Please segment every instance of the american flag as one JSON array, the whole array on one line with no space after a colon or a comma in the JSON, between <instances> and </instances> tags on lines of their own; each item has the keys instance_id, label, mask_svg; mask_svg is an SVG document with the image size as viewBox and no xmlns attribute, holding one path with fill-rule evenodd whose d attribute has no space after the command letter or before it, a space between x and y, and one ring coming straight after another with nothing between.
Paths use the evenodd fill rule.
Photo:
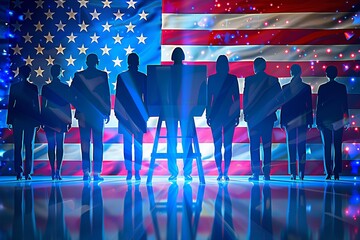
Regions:
<instances>
[{"instance_id":1,"label":"american flag","mask_svg":"<svg viewBox=\"0 0 360 240\"><path fill-rule=\"evenodd\" d=\"M351 128L344 133L343 156L346 173L359 174L360 144L359 126L360 90L359 78L360 64L360 4L355 0L329 2L322 0L316 2L305 0L299 2L288 0L259 1L237 0L221 1L213 0L189 1L171 0L139 1L58 0L54 1L46 0L27 1L13 0L9 3L12 13L9 17L11 40L9 51L11 58L11 69L15 77L18 72L18 67L24 64L31 66L33 70L31 80L40 86L49 80L49 70L52 64L60 64L64 69L62 81L70 83L75 72L86 67L85 58L88 53L96 53L100 59L99 68L109 73L109 87L114 97L117 74L127 69L126 56L133 51L140 56L140 71L145 72L148 64L171 64L170 58L173 49L179 46L183 48L186 56L186 64L195 64L208 65L208 75L215 73L215 61L219 55L224 54L228 56L230 63L230 72L238 77L241 96L243 91L243 78L253 73L252 61L255 57L262 56L268 61L267 72L280 78L281 84L289 82L290 76L289 70L292 64L297 63L303 68L303 80L312 86L314 107L319 85L327 81L323 70L330 65L335 65L339 70L339 81L346 85L349 95L349 101ZM120 174L123 169L123 159L122 136L117 134L117 121L113 113L110 122L106 127L104 137L104 173ZM236 174L250 173L249 139L247 133L246 123L242 120L236 129L233 144L233 159L231 173ZM80 141L77 123L74 119L71 131L67 134L65 142L64 174L80 173L81 165ZM211 133L204 116L195 119L205 171L208 174L216 174ZM307 157L307 172L321 174L323 170L321 137L314 127L308 134ZM277 123L273 131L273 173L287 174L287 154L285 134ZM39 132L36 137L35 164L35 173L48 173L47 157L46 138L43 132ZM151 118L148 123L149 131L144 137L144 166L148 165L153 143L157 118ZM11 132L2 130L4 152L11 153L12 147ZM167 174L167 165L165 160L161 161L155 173ZM166 149L166 142L160 142L160 150ZM8 160L13 158L8 153Z\"/></svg>"}]
</instances>

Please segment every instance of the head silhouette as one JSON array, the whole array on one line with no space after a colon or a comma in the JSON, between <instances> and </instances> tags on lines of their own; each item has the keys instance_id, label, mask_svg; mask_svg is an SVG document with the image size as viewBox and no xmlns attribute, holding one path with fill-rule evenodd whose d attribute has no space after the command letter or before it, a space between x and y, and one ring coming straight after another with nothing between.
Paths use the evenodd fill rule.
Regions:
<instances>
[{"instance_id":1,"label":"head silhouette","mask_svg":"<svg viewBox=\"0 0 360 240\"><path fill-rule=\"evenodd\" d=\"M264 58L260 57L259 57L255 59L254 62L254 71L255 73L264 72L266 68L266 60Z\"/></svg>"},{"instance_id":2,"label":"head silhouette","mask_svg":"<svg viewBox=\"0 0 360 240\"><path fill-rule=\"evenodd\" d=\"M301 65L295 64L293 64L290 69L290 73L292 77L299 76L302 74L302 70L300 66Z\"/></svg>"},{"instance_id":3,"label":"head silhouette","mask_svg":"<svg viewBox=\"0 0 360 240\"><path fill-rule=\"evenodd\" d=\"M174 64L182 64L182 62L185 58L185 56L184 52L180 47L176 47L173 51L172 53L171 60L174 61Z\"/></svg>"},{"instance_id":4,"label":"head silhouette","mask_svg":"<svg viewBox=\"0 0 360 240\"><path fill-rule=\"evenodd\" d=\"M228 58L224 55L220 55L217 60L216 65L216 72L219 73L228 73L229 71L229 65Z\"/></svg>"},{"instance_id":5,"label":"head silhouette","mask_svg":"<svg viewBox=\"0 0 360 240\"><path fill-rule=\"evenodd\" d=\"M56 64L52 66L51 69L51 75L54 79L57 78L58 78L59 74L60 76L61 70L61 66L57 64Z\"/></svg>"},{"instance_id":6,"label":"head silhouette","mask_svg":"<svg viewBox=\"0 0 360 240\"><path fill-rule=\"evenodd\" d=\"M326 69L326 76L330 79L335 79L337 77L338 73L338 71L336 67L334 66L328 66Z\"/></svg>"},{"instance_id":7,"label":"head silhouette","mask_svg":"<svg viewBox=\"0 0 360 240\"><path fill-rule=\"evenodd\" d=\"M30 77L31 69L29 66L25 65L23 67L22 65L19 69L19 77L22 79L28 79Z\"/></svg>"},{"instance_id":8,"label":"head silhouette","mask_svg":"<svg viewBox=\"0 0 360 240\"><path fill-rule=\"evenodd\" d=\"M86 63L88 67L97 67L95 66L99 63L98 56L96 54L89 54L86 59Z\"/></svg>"},{"instance_id":9,"label":"head silhouette","mask_svg":"<svg viewBox=\"0 0 360 240\"><path fill-rule=\"evenodd\" d=\"M130 67L138 67L139 65L139 56L135 53L131 53L130 55L129 53L127 60L129 68Z\"/></svg>"}]
</instances>

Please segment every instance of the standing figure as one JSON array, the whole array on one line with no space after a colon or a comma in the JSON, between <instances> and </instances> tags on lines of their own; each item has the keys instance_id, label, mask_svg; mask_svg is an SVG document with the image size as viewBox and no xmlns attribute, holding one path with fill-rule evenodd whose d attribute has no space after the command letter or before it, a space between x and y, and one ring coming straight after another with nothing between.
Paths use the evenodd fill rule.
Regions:
<instances>
[{"instance_id":1,"label":"standing figure","mask_svg":"<svg viewBox=\"0 0 360 240\"><path fill-rule=\"evenodd\" d=\"M335 180L339 180L339 174L342 170L342 137L344 128L347 130L349 126L348 119L349 114L348 109L347 95L346 86L335 81L338 73L336 66L330 66L326 68L326 75L330 81L319 87L318 94L316 118L317 127L321 132L324 149L324 153L325 167L327 175L326 180L331 180L331 179L333 173ZM335 164L333 168L332 155L331 157L332 142L333 142L335 153L334 162Z\"/></svg>"},{"instance_id":2,"label":"standing figure","mask_svg":"<svg viewBox=\"0 0 360 240\"><path fill-rule=\"evenodd\" d=\"M249 179L250 181L255 180L255 181L259 180L260 166L260 138L262 139L264 156L263 170L264 180L270 180L271 156L272 133L273 125L277 118L275 113L280 104L280 99L281 89L278 78L271 76L264 72L266 68L266 62L264 58L259 57L254 60L254 69L255 75L250 76L245 78L244 97L244 119L247 123L248 127L248 132L250 140L250 144L251 166L253 175Z\"/></svg>"},{"instance_id":3,"label":"standing figure","mask_svg":"<svg viewBox=\"0 0 360 240\"><path fill-rule=\"evenodd\" d=\"M139 172L141 170L142 160L142 155L143 135L147 129L147 125L148 116L145 103L146 97L146 75L138 71L139 61L138 54L132 53L128 57L128 66L129 70L119 74L117 78L116 89L115 115L119 121L119 133L123 134L124 143L124 151L125 167L128 172L126 180L130 180L132 177L132 142L134 137L135 159L135 180L141 180Z\"/></svg>"},{"instance_id":4,"label":"standing figure","mask_svg":"<svg viewBox=\"0 0 360 240\"><path fill-rule=\"evenodd\" d=\"M283 98L284 103L281 109L280 122L281 127L285 128L287 134L287 138L289 166L289 171L292 180L296 180L297 171L296 166L296 153L298 153L299 163L299 176L302 181L304 179L306 156L306 135L307 129L310 129L313 123L312 108L311 88L309 85L302 82L301 75L302 71L300 65L295 64L291 66L290 73L292 77L291 82L283 86Z\"/></svg>"},{"instance_id":5,"label":"standing figure","mask_svg":"<svg viewBox=\"0 0 360 240\"><path fill-rule=\"evenodd\" d=\"M99 62L97 55L93 54L89 54L86 59L86 63L88 67L86 70L75 73L71 86L72 93L74 96L74 105L76 109L75 116L78 120L80 132L82 158L83 180L87 181L91 180L90 173L90 137L92 132L93 148L93 162L94 160L93 174L95 182L104 180L100 175L102 170L103 152L103 138L104 124L109 122L110 111L111 107L110 102L110 94L107 73L96 68Z\"/></svg>"},{"instance_id":6,"label":"standing figure","mask_svg":"<svg viewBox=\"0 0 360 240\"><path fill-rule=\"evenodd\" d=\"M240 112L240 105L238 81L236 76L228 73L229 71L229 65L227 57L224 54L218 57L216 65L216 74L210 76L208 80L208 90L206 114L207 124L211 127L215 149L214 156L215 154L215 160L218 171L218 176L217 181L221 180L223 175L226 181L229 181L228 172L232 156L232 143L235 127L239 124ZM222 169L222 156L221 152L222 144L222 137L224 137L224 144L225 152L224 154L225 168L223 173Z\"/></svg>"},{"instance_id":7,"label":"standing figure","mask_svg":"<svg viewBox=\"0 0 360 240\"><path fill-rule=\"evenodd\" d=\"M182 79L174 79L173 86L172 90L175 92L170 92L168 98L170 105L174 106L166 113L165 120L167 131L167 140L168 166L170 174L169 181L177 181L177 176L179 171L176 162L176 155L177 135L178 121L180 121L181 135L182 139L184 166L184 177L185 181L191 181L192 179L191 175L192 169L192 159L191 155L193 151L191 141L190 139L194 128L193 122L190 113L184 108L178 108L177 104L180 97L179 90L181 89ZM185 59L185 55L183 51L180 47L176 47L172 53L171 59L174 61L173 71L180 75L173 76L176 78L182 77L182 69L183 63L181 62Z\"/></svg>"},{"instance_id":8,"label":"standing figure","mask_svg":"<svg viewBox=\"0 0 360 240\"><path fill-rule=\"evenodd\" d=\"M23 66L19 68L19 82L13 83L10 88L8 109L7 122L9 129L13 129L14 145L14 166L17 180L21 180L23 171L25 174L25 180L31 180L31 176L33 169L33 162L34 158L33 153L34 146L35 130L40 124L40 110L37 86L30 82L31 70L30 66ZM25 149L25 171L22 167L22 147L24 143Z\"/></svg>"},{"instance_id":9,"label":"standing figure","mask_svg":"<svg viewBox=\"0 0 360 240\"><path fill-rule=\"evenodd\" d=\"M43 86L42 93L42 124L45 131L48 142L48 156L50 163L52 175L52 180L56 179L60 180L62 179L60 174L63 157L63 146L65 133L70 129L72 120L70 102L70 90L69 86L61 82L59 78L61 71L61 66L56 64L51 67L52 80L50 84ZM56 169L55 166L55 155L56 157ZM56 155L55 152L55 147L56 149Z\"/></svg>"}]
</instances>

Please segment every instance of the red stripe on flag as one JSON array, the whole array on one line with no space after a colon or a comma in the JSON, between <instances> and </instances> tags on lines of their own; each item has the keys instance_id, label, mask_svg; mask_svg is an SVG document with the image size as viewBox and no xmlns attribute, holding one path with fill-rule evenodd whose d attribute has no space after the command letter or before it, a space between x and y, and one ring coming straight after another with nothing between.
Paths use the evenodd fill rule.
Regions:
<instances>
[{"instance_id":1,"label":"red stripe on flag","mask_svg":"<svg viewBox=\"0 0 360 240\"><path fill-rule=\"evenodd\" d=\"M208 0L194 1L172 0L163 0L162 9L162 13L174 13L201 14L205 13L218 14L223 13L227 14L234 13L243 14L248 13L252 14L259 13L271 13L294 12L355 12L359 10L359 0L337 1L320 0L315 2L312 0L293 1L273 0L252 1L244 0L236 0L220 1Z\"/></svg>"},{"instance_id":2,"label":"red stripe on flag","mask_svg":"<svg viewBox=\"0 0 360 240\"><path fill-rule=\"evenodd\" d=\"M272 62L268 61L267 66L265 71L270 73L275 76L280 77L290 77L290 67L294 64L298 64L301 66L303 74L302 73L303 77L325 77L325 71L326 67L332 65L337 67L338 71L338 77L360 77L360 60L348 61L316 61L316 59L313 61L287 62ZM239 62L230 62L230 73L234 74L238 77L244 77L249 76L254 74L253 65L253 61L243 61ZM195 62L185 61L186 64L197 65L207 65L207 75L216 74L216 62L201 62L199 61ZM161 64L168 65L172 65L174 62L165 62L165 61Z\"/></svg>"},{"instance_id":3,"label":"red stripe on flag","mask_svg":"<svg viewBox=\"0 0 360 240\"><path fill-rule=\"evenodd\" d=\"M359 39L355 37L347 40L344 33L348 32L358 36L360 34L360 30L340 30L336 29L330 30L308 29L284 29L280 30L216 30L212 31L202 30L162 30L162 45L241 45L302 45L339 45L344 44L348 45L353 44L359 44Z\"/></svg>"}]
</instances>

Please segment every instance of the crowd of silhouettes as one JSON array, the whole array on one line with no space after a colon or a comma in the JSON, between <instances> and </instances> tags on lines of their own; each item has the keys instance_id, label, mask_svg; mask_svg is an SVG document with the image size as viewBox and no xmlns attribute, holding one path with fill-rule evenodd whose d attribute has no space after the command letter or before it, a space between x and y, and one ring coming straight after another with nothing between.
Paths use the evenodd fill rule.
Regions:
<instances>
[{"instance_id":1,"label":"crowd of silhouettes","mask_svg":"<svg viewBox=\"0 0 360 240\"><path fill-rule=\"evenodd\" d=\"M38 94L38 88L30 82L31 69L28 65L19 68L18 81L13 83L10 88L7 122L9 127L13 129L14 145L14 166L17 180L21 180L24 173L26 180L30 180L33 169L33 155L35 134L40 126L44 129L48 142L48 156L51 168L52 180L61 180L61 169L64 150L64 137L71 127L72 118L70 104L76 108L75 117L78 121L81 143L83 181L102 181L103 143L104 125L110 120L111 103L107 72L96 69L99 62L98 56L90 53L86 59L87 69L75 73L70 87L60 81L61 65L52 65L51 70L52 81L42 88L41 109ZM281 107L280 126L285 129L288 149L289 172L293 181L298 176L304 180L306 159L306 133L313 125L311 87L301 79L302 69L297 63L290 67L291 80L281 88L278 78L266 73L266 60L258 56L254 61L254 74L245 78L243 97L243 115L248 128L252 174L249 181L257 181L261 173L260 148L261 141L263 146L263 161L262 172L265 180L270 180L272 135L274 123L277 119L276 111ZM232 156L232 144L235 128L240 123L240 95L237 77L230 73L228 58L222 54L216 61L216 73L208 77L206 116L207 123L211 129L213 138L215 160L218 172L217 180L229 180L228 174ZM137 53L128 54L128 70L117 76L114 111L119 123L118 132L123 135L124 156L127 173L126 180L131 180L133 158L135 163L135 180L141 180L140 173L142 164L143 136L147 129L148 114L146 105L147 75L138 71L140 61ZM342 170L342 155L341 148L343 131L349 127L346 86L335 81L338 72L335 66L328 66L325 73L329 81L319 87L316 114L316 123L323 139L325 169L327 174L326 179L331 180L332 174L337 181ZM190 112L177 112L173 109L169 109L165 119L167 131L167 144L169 180L176 181L179 171L176 162L176 150L178 122L180 123L184 164L184 180L191 181L193 151L190 136L195 128ZM173 68L181 73L185 55L183 50L177 46L170 57L174 63ZM168 95L168 100L176 105L177 97L175 92ZM93 167L90 160L90 150L91 136L93 144ZM22 167L22 147L23 143L25 147L25 168ZM334 165L331 156L332 142L335 149ZM132 155L132 144L134 140L135 159ZM224 156L222 156L222 146L224 146ZM222 165L223 158L225 163L223 170ZM298 155L298 171L296 161Z\"/></svg>"}]
</instances>

